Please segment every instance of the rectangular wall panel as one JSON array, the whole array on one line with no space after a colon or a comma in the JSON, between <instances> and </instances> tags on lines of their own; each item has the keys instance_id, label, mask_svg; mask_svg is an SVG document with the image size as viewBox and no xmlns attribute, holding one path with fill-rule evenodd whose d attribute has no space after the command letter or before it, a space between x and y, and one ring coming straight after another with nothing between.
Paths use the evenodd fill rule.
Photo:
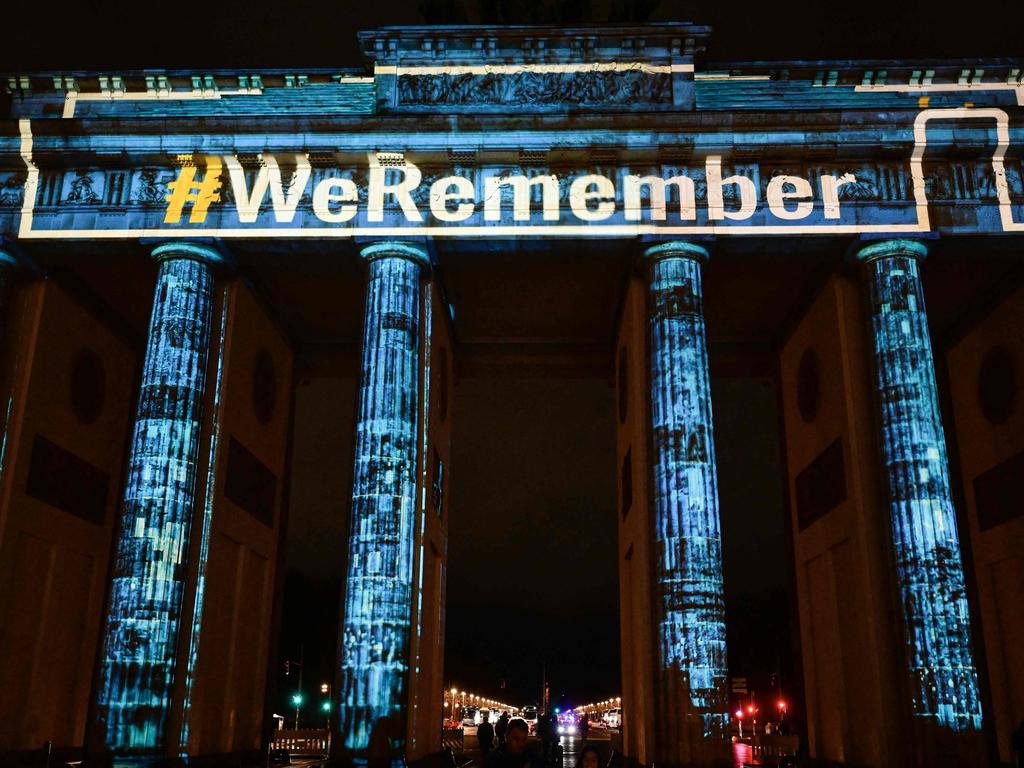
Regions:
<instances>
[{"instance_id":1,"label":"rectangular wall panel","mask_svg":"<svg viewBox=\"0 0 1024 768\"><path fill-rule=\"evenodd\" d=\"M653 532L650 506L650 484L648 464L648 394L645 287L642 280L634 277L627 286L617 335L615 352L616 414L616 455L618 468L618 543L620 578L620 617L622 680L623 752L644 764L653 760L655 690L657 659L653 634L652 561Z\"/></svg>"},{"instance_id":2,"label":"rectangular wall panel","mask_svg":"<svg viewBox=\"0 0 1024 768\"><path fill-rule=\"evenodd\" d=\"M132 410L136 352L132 343L113 331L64 288L51 280L18 283L11 297L3 346L2 378L11 403L0 487L0 751L36 749L47 739L58 747L83 746L113 531L117 518L127 432Z\"/></svg>"},{"instance_id":3,"label":"rectangular wall panel","mask_svg":"<svg viewBox=\"0 0 1024 768\"><path fill-rule=\"evenodd\" d=\"M816 706L812 716L815 735L815 753L818 759L844 761L846 716L845 697L845 681L842 671L841 649L833 575L830 553L826 552L805 563L806 582L809 589L806 604L810 619L809 650L812 658L814 678L818 683L815 696Z\"/></svg>"},{"instance_id":4,"label":"rectangular wall panel","mask_svg":"<svg viewBox=\"0 0 1024 768\"><path fill-rule=\"evenodd\" d=\"M1021 592L1024 587L1020 553L1024 551L1024 510L1021 474L1024 463L1024 286L1018 286L948 347L946 355L951 400L968 527L969 538L976 579L981 627L975 630L975 641L984 643L991 695L991 713L1001 761L1011 762L1010 733L1024 717L1024 649Z\"/></svg>"},{"instance_id":5,"label":"rectangular wall panel","mask_svg":"<svg viewBox=\"0 0 1024 768\"><path fill-rule=\"evenodd\" d=\"M207 755L259 750L261 744L273 609L273 587L278 549L290 413L293 365L291 347L269 312L241 280L220 287L225 315L216 315L212 349L223 348L222 370L211 368L208 425L209 437L201 471L203 507L196 510L197 520L209 514L210 531L203 534L199 525L190 548L189 593L193 612L192 635L179 643L177 707L188 754ZM200 572L203 536L210 541L203 579Z\"/></svg>"},{"instance_id":6,"label":"rectangular wall panel","mask_svg":"<svg viewBox=\"0 0 1024 768\"><path fill-rule=\"evenodd\" d=\"M445 589L444 584L448 540L449 490L451 480L450 451L452 404L455 382L454 353L448 305L437 285L432 282L423 285L421 306L423 311L421 368L420 457L414 557L411 660L408 685L407 760L413 760L441 750L441 723L443 718Z\"/></svg>"},{"instance_id":7,"label":"rectangular wall panel","mask_svg":"<svg viewBox=\"0 0 1024 768\"><path fill-rule=\"evenodd\" d=\"M819 291L780 351L780 377L800 620L810 756L862 765L887 765L899 761L903 723L898 719L898 640L895 629L887 547L888 522L879 495L879 479L867 335L859 284L853 279L834 275Z\"/></svg>"}]
</instances>

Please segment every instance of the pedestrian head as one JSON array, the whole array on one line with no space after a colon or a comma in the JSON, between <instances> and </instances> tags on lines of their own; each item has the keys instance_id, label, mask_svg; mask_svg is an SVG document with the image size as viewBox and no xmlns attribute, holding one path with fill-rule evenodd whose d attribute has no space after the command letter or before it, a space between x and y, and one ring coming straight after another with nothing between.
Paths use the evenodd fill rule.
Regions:
<instances>
[{"instance_id":1,"label":"pedestrian head","mask_svg":"<svg viewBox=\"0 0 1024 768\"><path fill-rule=\"evenodd\" d=\"M600 755L597 749L592 745L588 744L583 747L579 754L577 762L577 768L599 768L600 764Z\"/></svg>"},{"instance_id":2,"label":"pedestrian head","mask_svg":"<svg viewBox=\"0 0 1024 768\"><path fill-rule=\"evenodd\" d=\"M514 755L520 755L525 752L529 734L529 727L523 718L514 718L509 721L506 731L505 738L506 753Z\"/></svg>"}]
</instances>

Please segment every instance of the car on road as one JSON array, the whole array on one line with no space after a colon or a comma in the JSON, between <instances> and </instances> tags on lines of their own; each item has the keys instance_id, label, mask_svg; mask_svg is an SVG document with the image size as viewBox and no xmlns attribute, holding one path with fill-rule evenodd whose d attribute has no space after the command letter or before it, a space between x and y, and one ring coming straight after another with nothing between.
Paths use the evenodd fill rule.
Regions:
<instances>
[{"instance_id":1,"label":"car on road","mask_svg":"<svg viewBox=\"0 0 1024 768\"><path fill-rule=\"evenodd\" d=\"M558 737L565 736L574 737L579 730L576 718L573 714L562 713L557 716L557 724L556 729Z\"/></svg>"},{"instance_id":2,"label":"car on road","mask_svg":"<svg viewBox=\"0 0 1024 768\"><path fill-rule=\"evenodd\" d=\"M521 715L522 719L525 720L529 727L531 734L535 733L538 717L537 707L533 706L527 706L523 708Z\"/></svg>"},{"instance_id":3,"label":"car on road","mask_svg":"<svg viewBox=\"0 0 1024 768\"><path fill-rule=\"evenodd\" d=\"M621 708L614 708L608 710L603 713L602 720L607 727L611 729L617 729L621 728L622 720L622 713Z\"/></svg>"}]
</instances>

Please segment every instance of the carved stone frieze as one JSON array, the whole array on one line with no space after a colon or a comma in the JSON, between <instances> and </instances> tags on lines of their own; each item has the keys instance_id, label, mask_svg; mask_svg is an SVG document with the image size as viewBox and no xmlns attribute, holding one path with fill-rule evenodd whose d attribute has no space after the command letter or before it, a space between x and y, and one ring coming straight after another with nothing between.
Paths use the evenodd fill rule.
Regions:
<instances>
[{"instance_id":1,"label":"carved stone frieze","mask_svg":"<svg viewBox=\"0 0 1024 768\"><path fill-rule=\"evenodd\" d=\"M101 202L100 196L94 189L95 180L92 173L85 171L78 171L75 178L71 181L71 187L66 202L74 204L97 204Z\"/></svg>"},{"instance_id":2,"label":"carved stone frieze","mask_svg":"<svg viewBox=\"0 0 1024 768\"><path fill-rule=\"evenodd\" d=\"M536 72L526 71L514 73L401 75L398 80L398 99L401 104L412 106L444 105L487 106L493 105L514 106L654 105L672 103L672 87L670 74L637 70L619 71Z\"/></svg>"},{"instance_id":3,"label":"carved stone frieze","mask_svg":"<svg viewBox=\"0 0 1024 768\"><path fill-rule=\"evenodd\" d=\"M10 173L8 174L0 174L0 206L21 206L26 177L24 173Z\"/></svg>"},{"instance_id":4,"label":"carved stone frieze","mask_svg":"<svg viewBox=\"0 0 1024 768\"><path fill-rule=\"evenodd\" d=\"M147 168L139 171L134 188L133 200L139 204L146 206L165 205L168 194L168 189L167 185L174 177L173 173L153 168Z\"/></svg>"},{"instance_id":5,"label":"carved stone frieze","mask_svg":"<svg viewBox=\"0 0 1024 768\"><path fill-rule=\"evenodd\" d=\"M735 175L745 176L755 182L760 199L764 199L770 179L783 174L807 178L819 196L818 179L823 173L840 177L850 173L856 181L842 183L838 189L839 200L853 202L905 202L914 200L910 166L898 162L829 164L782 164L732 163L726 158L721 169L723 178ZM596 173L615 180L619 189L626 174L649 175L665 178L684 175L693 181L696 200L707 199L706 171L699 163L622 166L604 163L584 168L512 165L500 168L473 166L454 168L421 167L422 182L410 193L417 205L428 206L430 185L438 179L454 174L472 178L476 187L482 189L483 181L479 174L535 177L555 173L559 179L559 201L567 206L570 183L581 175ZM931 161L924 165L925 190L929 201L993 201L997 200L996 178L990 161L955 162ZM69 181L61 189L60 178L51 171L41 173L36 206L62 206L101 205L110 174L123 174L124 170L68 169ZM173 169L149 167L130 171L131 193L127 205L157 207L167 205L168 183L177 175ZM299 202L304 209L312 205L312 190L324 177L349 178L355 183L359 202L366 201L368 178L366 167L327 169L315 168ZM0 207L21 206L26 177L24 172L0 172ZM1005 176L1011 200L1019 203L1024 197L1024 184L1019 159L1007 158ZM723 199L732 204L739 200L739 188L733 183L722 188ZM296 179L293 168L282 168L282 180L286 197ZM231 183L223 183L220 202L231 206L236 200ZM512 191L508 186L501 189L503 204L511 205ZM251 190L256 170L246 175L247 187ZM538 203L542 193L538 186L531 194ZM402 177L396 174L388 183L397 183ZM668 192L673 200L678 193L673 187ZM49 191L47 179L55 188ZM50 204L44 198L52 196Z\"/></svg>"}]
</instances>

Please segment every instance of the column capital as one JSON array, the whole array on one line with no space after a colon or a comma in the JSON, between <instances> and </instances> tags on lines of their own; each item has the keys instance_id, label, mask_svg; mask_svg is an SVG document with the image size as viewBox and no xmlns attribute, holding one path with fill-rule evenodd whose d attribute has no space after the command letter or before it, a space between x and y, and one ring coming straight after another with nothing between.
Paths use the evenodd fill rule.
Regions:
<instances>
[{"instance_id":1,"label":"column capital","mask_svg":"<svg viewBox=\"0 0 1024 768\"><path fill-rule=\"evenodd\" d=\"M858 248L854 255L854 260L863 263L867 263L881 258L898 257L908 257L923 260L927 254L928 248L926 244L918 240L904 239L887 239L870 242Z\"/></svg>"},{"instance_id":2,"label":"column capital","mask_svg":"<svg viewBox=\"0 0 1024 768\"><path fill-rule=\"evenodd\" d=\"M360 255L364 262L368 263L381 258L401 258L409 260L428 270L431 265L429 254L425 247L415 243L404 241L383 240L368 244L361 248Z\"/></svg>"},{"instance_id":3,"label":"column capital","mask_svg":"<svg viewBox=\"0 0 1024 768\"><path fill-rule=\"evenodd\" d=\"M15 242L3 236L0 236L0 271L15 274L19 273L37 277L41 275L41 270L32 258Z\"/></svg>"},{"instance_id":4,"label":"column capital","mask_svg":"<svg viewBox=\"0 0 1024 768\"><path fill-rule=\"evenodd\" d=\"M711 258L707 249L697 243L689 241L669 241L647 247L643 252L642 258L643 262L651 262L666 258L684 258L693 259L704 265Z\"/></svg>"},{"instance_id":5,"label":"column capital","mask_svg":"<svg viewBox=\"0 0 1024 768\"><path fill-rule=\"evenodd\" d=\"M153 248L151 255L158 262L177 259L187 259L200 262L210 267L223 268L230 266L233 261L223 251L211 245L182 241L168 241L160 244Z\"/></svg>"},{"instance_id":6,"label":"column capital","mask_svg":"<svg viewBox=\"0 0 1024 768\"><path fill-rule=\"evenodd\" d=\"M21 267L19 260L11 254L0 248L0 269L7 271L18 271Z\"/></svg>"}]
</instances>

